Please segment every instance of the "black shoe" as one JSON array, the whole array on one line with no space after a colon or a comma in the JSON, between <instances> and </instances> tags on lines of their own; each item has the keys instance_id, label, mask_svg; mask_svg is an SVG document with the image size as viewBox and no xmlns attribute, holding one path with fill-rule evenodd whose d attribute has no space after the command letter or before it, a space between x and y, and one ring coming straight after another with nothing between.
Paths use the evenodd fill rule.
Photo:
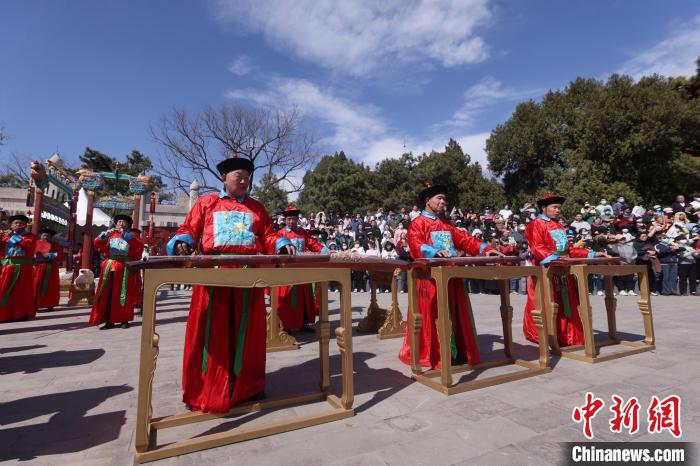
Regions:
<instances>
[{"instance_id":1,"label":"black shoe","mask_svg":"<svg viewBox=\"0 0 700 466\"><path fill-rule=\"evenodd\" d=\"M310 324L308 324L299 329L303 332L310 333L315 333L316 331L314 327Z\"/></svg>"},{"instance_id":2,"label":"black shoe","mask_svg":"<svg viewBox=\"0 0 700 466\"><path fill-rule=\"evenodd\" d=\"M129 322L124 322L119 326L123 329L128 329L130 326Z\"/></svg>"},{"instance_id":3,"label":"black shoe","mask_svg":"<svg viewBox=\"0 0 700 466\"><path fill-rule=\"evenodd\" d=\"M248 398L246 401L261 401L266 399L267 397L265 392L264 390Z\"/></svg>"},{"instance_id":4,"label":"black shoe","mask_svg":"<svg viewBox=\"0 0 700 466\"><path fill-rule=\"evenodd\" d=\"M458 356L457 358L453 358L451 359L452 365L463 365L468 363L467 358L462 356Z\"/></svg>"},{"instance_id":5,"label":"black shoe","mask_svg":"<svg viewBox=\"0 0 700 466\"><path fill-rule=\"evenodd\" d=\"M46 312L53 312L54 310L54 308L52 307L50 307L46 309Z\"/></svg>"},{"instance_id":6,"label":"black shoe","mask_svg":"<svg viewBox=\"0 0 700 466\"><path fill-rule=\"evenodd\" d=\"M115 327L116 326L112 323L108 322L103 325L103 326L98 329L102 330L111 329Z\"/></svg>"}]
</instances>

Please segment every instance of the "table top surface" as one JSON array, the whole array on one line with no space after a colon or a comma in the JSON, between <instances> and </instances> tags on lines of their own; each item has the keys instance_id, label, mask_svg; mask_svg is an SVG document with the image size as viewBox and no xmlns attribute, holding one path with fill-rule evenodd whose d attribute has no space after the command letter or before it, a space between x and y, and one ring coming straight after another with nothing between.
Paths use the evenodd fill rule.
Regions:
<instances>
[{"instance_id":1,"label":"table top surface","mask_svg":"<svg viewBox=\"0 0 700 466\"><path fill-rule=\"evenodd\" d=\"M387 259L350 254L334 254L260 255L211 255L165 256L152 257L145 261L131 261L126 264L129 270L133 272L141 270L180 268L210 268L222 266L253 266L257 268L276 268L280 267L291 268L347 268L352 270L381 271L407 270L411 268L420 268L454 266L519 265L519 256L491 256L436 258L419 258L412 262L395 259ZM622 261L618 258L563 258L550 262L549 266L565 267L575 265L619 265Z\"/></svg>"}]
</instances>

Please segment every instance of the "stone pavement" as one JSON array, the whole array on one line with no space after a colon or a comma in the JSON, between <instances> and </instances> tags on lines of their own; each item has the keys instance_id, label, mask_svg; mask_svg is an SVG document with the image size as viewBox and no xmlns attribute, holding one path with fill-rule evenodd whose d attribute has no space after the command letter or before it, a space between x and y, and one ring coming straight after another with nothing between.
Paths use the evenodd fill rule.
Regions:
<instances>
[{"instance_id":1,"label":"stone pavement","mask_svg":"<svg viewBox=\"0 0 700 466\"><path fill-rule=\"evenodd\" d=\"M374 335L353 334L356 417L161 461L154 464L331 464L335 465L414 464L554 464L561 458L560 441L583 441L581 427L571 420L572 407L583 404L587 390L604 400L607 405L592 422L597 441L673 441L669 432L653 435L646 432L646 410L651 396L681 395L683 440L700 439L700 300L696 297L655 297L652 302L658 350L594 365L555 357L550 374L447 397L411 381L409 368L398 361L399 339L379 341ZM131 328L102 331L87 326L89 308L62 308L51 314L41 314L33 321L0 324L0 463L126 465L132 463L136 405L140 326L137 321ZM189 300L187 292L162 292L159 297L157 329L162 339L154 390L154 416L184 411L180 398L180 369L184 331ZM301 350L268 354L268 396L314 389L318 382L317 345L313 334L300 334ZM481 350L486 357L502 349L498 296L476 295L472 297ZM612 434L608 429L610 398L615 392L626 399L635 395L641 402L639 434ZM642 322L634 297L618 297L618 326L624 339L642 339ZM521 323L525 297L513 295L515 348L529 360L537 359L536 348L522 338ZM230 418L174 431L175 435L215 432L241 424L240 418ZM353 320L363 317L369 294L353 293ZM596 328L605 328L602 298L592 297ZM312 405L273 412L261 419L281 418L313 409ZM332 374L338 374L340 366L335 343L331 340ZM337 320L337 294L331 294L331 319ZM158 436L161 442L175 439L167 430ZM380 305L388 306L390 294L379 294ZM260 414L251 414L244 420L259 423ZM399 295L402 310L406 310L406 295ZM336 376L332 387L337 394L340 390ZM490 376L503 368L486 371Z\"/></svg>"}]
</instances>

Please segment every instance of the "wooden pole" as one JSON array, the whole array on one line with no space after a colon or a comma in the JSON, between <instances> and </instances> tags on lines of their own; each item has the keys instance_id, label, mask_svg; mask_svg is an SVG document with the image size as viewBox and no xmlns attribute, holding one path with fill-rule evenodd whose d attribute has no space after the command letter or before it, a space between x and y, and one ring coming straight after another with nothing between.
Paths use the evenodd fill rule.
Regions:
<instances>
[{"instance_id":1,"label":"wooden pole","mask_svg":"<svg viewBox=\"0 0 700 466\"><path fill-rule=\"evenodd\" d=\"M68 241L70 249L67 258L68 269L71 270L74 268L73 257L75 246L75 233L77 225L77 215L78 191L74 189L70 207Z\"/></svg>"},{"instance_id":2,"label":"wooden pole","mask_svg":"<svg viewBox=\"0 0 700 466\"><path fill-rule=\"evenodd\" d=\"M86 219L83 235L82 263L81 268L92 270L92 240L91 231L93 223L93 208L95 192L91 190L87 190L87 196Z\"/></svg>"}]
</instances>

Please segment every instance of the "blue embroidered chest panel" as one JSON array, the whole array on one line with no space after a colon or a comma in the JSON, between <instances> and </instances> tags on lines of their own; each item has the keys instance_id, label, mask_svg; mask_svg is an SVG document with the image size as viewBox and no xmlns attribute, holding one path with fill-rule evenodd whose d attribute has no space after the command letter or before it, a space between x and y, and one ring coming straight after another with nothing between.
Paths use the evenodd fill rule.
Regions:
<instances>
[{"instance_id":1,"label":"blue embroidered chest panel","mask_svg":"<svg viewBox=\"0 0 700 466\"><path fill-rule=\"evenodd\" d=\"M16 246L12 246L8 245L6 248L6 256L9 257L19 257L24 255L25 254L25 250L21 248Z\"/></svg>"},{"instance_id":2,"label":"blue embroidered chest panel","mask_svg":"<svg viewBox=\"0 0 700 466\"><path fill-rule=\"evenodd\" d=\"M255 238L252 231L253 225L253 217L251 213L239 211L220 211L214 213L213 217L214 221L213 229L214 247L231 246L240 246L251 247L255 246Z\"/></svg>"},{"instance_id":3,"label":"blue embroidered chest panel","mask_svg":"<svg viewBox=\"0 0 700 466\"><path fill-rule=\"evenodd\" d=\"M305 242L305 238L289 238L292 244L296 249L297 253L301 253L306 252Z\"/></svg>"},{"instance_id":4,"label":"blue embroidered chest panel","mask_svg":"<svg viewBox=\"0 0 700 466\"><path fill-rule=\"evenodd\" d=\"M451 256L455 254L454 242L450 231L431 231L430 234L431 241L433 246L440 250L444 250L448 251Z\"/></svg>"},{"instance_id":5,"label":"blue embroidered chest panel","mask_svg":"<svg viewBox=\"0 0 700 466\"><path fill-rule=\"evenodd\" d=\"M555 243L556 247L556 252L559 253L566 252L568 249L568 241L565 230L559 229L554 230L550 230L549 233L553 239Z\"/></svg>"},{"instance_id":6,"label":"blue embroidered chest panel","mask_svg":"<svg viewBox=\"0 0 700 466\"><path fill-rule=\"evenodd\" d=\"M122 238L111 238L109 241L109 252L110 256L115 255L121 256L128 255L129 251L129 243Z\"/></svg>"}]
</instances>

